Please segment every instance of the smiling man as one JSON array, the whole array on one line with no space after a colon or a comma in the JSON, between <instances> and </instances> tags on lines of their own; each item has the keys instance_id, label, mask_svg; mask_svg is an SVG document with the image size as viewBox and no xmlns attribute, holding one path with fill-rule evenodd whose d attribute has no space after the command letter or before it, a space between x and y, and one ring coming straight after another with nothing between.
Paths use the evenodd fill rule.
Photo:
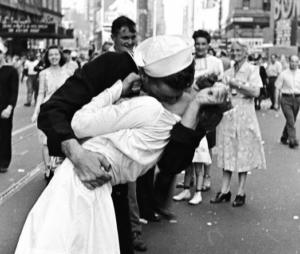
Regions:
<instances>
[{"instance_id":1,"label":"smiling man","mask_svg":"<svg viewBox=\"0 0 300 254\"><path fill-rule=\"evenodd\" d=\"M133 50L137 43L136 24L130 19L125 16L121 16L119 17L113 21L112 26L111 33L111 37L114 43L114 45L111 49L112 51L121 52L128 51L131 55L133 52Z\"/></svg>"}]
</instances>

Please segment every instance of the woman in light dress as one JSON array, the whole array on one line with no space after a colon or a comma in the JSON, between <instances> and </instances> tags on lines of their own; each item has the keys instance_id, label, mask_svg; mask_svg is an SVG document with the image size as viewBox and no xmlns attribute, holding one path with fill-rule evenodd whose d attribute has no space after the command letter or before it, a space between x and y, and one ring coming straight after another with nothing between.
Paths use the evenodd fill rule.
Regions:
<instances>
[{"instance_id":1,"label":"woman in light dress","mask_svg":"<svg viewBox=\"0 0 300 254\"><path fill-rule=\"evenodd\" d=\"M59 87L63 85L65 81L68 77L68 75L63 66L65 62L61 50L55 45L51 45L47 50L45 54L45 69L40 72L39 77L39 91L36 104L32 118L31 117L32 122L36 122L40 109L41 104L47 101L50 97ZM39 134L38 132L40 142L42 145L42 152L43 160L45 168L45 178L49 179L52 171L50 170L51 166L51 162L48 150L47 143L47 137L43 132L39 130Z\"/></svg>"},{"instance_id":2,"label":"woman in light dress","mask_svg":"<svg viewBox=\"0 0 300 254\"><path fill-rule=\"evenodd\" d=\"M244 205L246 197L245 188L247 173L252 170L257 169L265 169L266 165L263 144L259 126L254 107L254 98L259 96L260 90L262 83L259 73L259 69L255 66L247 62L247 46L240 42L233 42L231 52L235 62L234 66L225 72L224 77L225 81L231 89L232 95L232 101L233 109L225 113L223 118L217 129L217 166L223 169L223 175L221 191L217 193L216 197L210 201L213 203L229 202L231 198L230 184L233 171L238 173L239 186L236 197L232 204L235 207Z\"/></svg>"}]
</instances>

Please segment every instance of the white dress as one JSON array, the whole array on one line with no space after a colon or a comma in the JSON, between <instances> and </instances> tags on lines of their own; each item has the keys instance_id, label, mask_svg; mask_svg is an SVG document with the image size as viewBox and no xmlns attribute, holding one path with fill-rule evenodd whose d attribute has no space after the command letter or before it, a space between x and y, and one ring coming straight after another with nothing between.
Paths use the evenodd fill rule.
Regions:
<instances>
[{"instance_id":1,"label":"white dress","mask_svg":"<svg viewBox=\"0 0 300 254\"><path fill-rule=\"evenodd\" d=\"M49 67L41 71L39 75L39 96L43 96L43 103L45 103L52 95L55 91L61 87L69 76L65 69L61 67L53 68ZM40 143L44 145L47 145L47 138L45 134L40 130L38 130L38 135Z\"/></svg>"},{"instance_id":2,"label":"white dress","mask_svg":"<svg viewBox=\"0 0 300 254\"><path fill-rule=\"evenodd\" d=\"M114 104L120 99L122 88L121 81L97 96L74 115L72 125L75 133L79 138L92 137L83 144L84 148L96 152L101 152L108 159L112 166L112 182L91 191L86 189L74 172L72 164L67 158L56 171L55 175L30 212L23 228L15 254L112 254L119 253L119 244L113 204L111 198L111 185L135 180L150 168L156 164L170 136L170 131L175 123L180 121L180 117L168 111L154 98L147 96L137 97Z\"/></svg>"}]
</instances>

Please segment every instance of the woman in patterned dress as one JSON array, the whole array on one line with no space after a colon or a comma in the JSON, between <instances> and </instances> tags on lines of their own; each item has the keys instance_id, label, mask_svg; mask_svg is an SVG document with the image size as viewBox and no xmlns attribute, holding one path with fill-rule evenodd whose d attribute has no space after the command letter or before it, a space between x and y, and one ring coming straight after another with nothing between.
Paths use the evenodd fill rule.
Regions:
<instances>
[{"instance_id":1,"label":"woman in patterned dress","mask_svg":"<svg viewBox=\"0 0 300 254\"><path fill-rule=\"evenodd\" d=\"M240 42L233 42L231 52L235 62L234 66L225 72L224 79L231 89L233 109L225 113L223 118L220 124L217 128L217 162L219 167L223 169L222 189L218 192L215 198L211 200L211 203L229 202L231 197L230 187L231 177L233 172L238 172L239 186L236 197L232 205L236 207L244 205L246 197L245 190L245 186L247 174L250 170L257 169L265 169L266 165L264 152L260 130L255 111L254 104L254 98L259 96L260 90L262 83L259 73L259 69L255 66L247 62L247 46Z\"/></svg>"},{"instance_id":2,"label":"woman in patterned dress","mask_svg":"<svg viewBox=\"0 0 300 254\"><path fill-rule=\"evenodd\" d=\"M51 45L47 50L45 54L45 69L40 72L39 77L39 91L37 101L34 112L32 116L32 122L36 122L40 109L40 105L48 100L51 96L60 86L64 84L65 80L69 77L63 66L65 62L61 50L55 45ZM50 180L51 176L52 176L50 168L51 168L51 163L53 164L50 159L47 144L47 140L46 136L43 132L39 130L39 139L42 146L42 151L43 159L45 167L45 176L46 180Z\"/></svg>"}]
</instances>

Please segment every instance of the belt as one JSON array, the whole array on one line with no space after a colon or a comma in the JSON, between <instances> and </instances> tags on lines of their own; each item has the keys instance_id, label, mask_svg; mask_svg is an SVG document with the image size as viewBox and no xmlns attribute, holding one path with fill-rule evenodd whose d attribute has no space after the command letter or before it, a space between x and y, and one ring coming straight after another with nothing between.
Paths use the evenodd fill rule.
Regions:
<instances>
[{"instance_id":1,"label":"belt","mask_svg":"<svg viewBox=\"0 0 300 254\"><path fill-rule=\"evenodd\" d=\"M291 94L283 93L282 96L287 97L300 97L300 94Z\"/></svg>"}]
</instances>

